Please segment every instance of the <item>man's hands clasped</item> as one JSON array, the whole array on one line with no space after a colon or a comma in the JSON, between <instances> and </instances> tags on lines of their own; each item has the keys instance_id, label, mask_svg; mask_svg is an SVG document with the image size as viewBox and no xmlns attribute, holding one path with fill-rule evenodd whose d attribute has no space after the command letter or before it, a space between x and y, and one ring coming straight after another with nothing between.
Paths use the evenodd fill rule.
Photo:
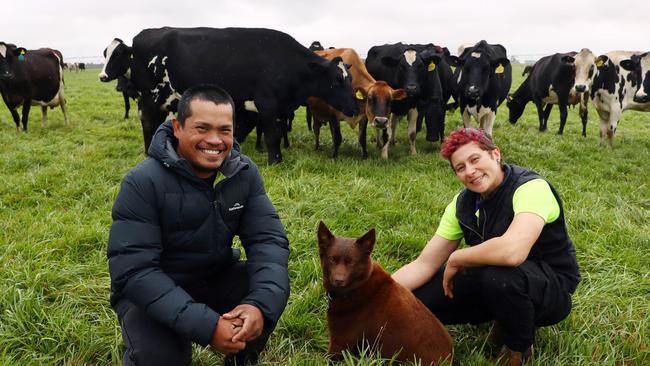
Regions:
<instances>
[{"instance_id":1,"label":"man's hands clasped","mask_svg":"<svg viewBox=\"0 0 650 366\"><path fill-rule=\"evenodd\" d=\"M218 351L226 355L234 354L245 348L247 342L253 340L261 335L264 327L264 319L262 313L256 306L248 304L240 304L228 313L222 314L218 322L212 339L211 346Z\"/></svg>"}]
</instances>

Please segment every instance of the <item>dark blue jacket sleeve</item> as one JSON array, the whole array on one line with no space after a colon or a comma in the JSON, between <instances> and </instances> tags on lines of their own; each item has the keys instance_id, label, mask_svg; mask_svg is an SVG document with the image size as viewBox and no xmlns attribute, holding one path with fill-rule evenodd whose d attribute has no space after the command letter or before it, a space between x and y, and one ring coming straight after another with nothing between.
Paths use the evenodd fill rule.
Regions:
<instances>
[{"instance_id":1,"label":"dark blue jacket sleeve","mask_svg":"<svg viewBox=\"0 0 650 366\"><path fill-rule=\"evenodd\" d=\"M290 291L288 273L289 244L283 226L275 209L265 191L262 179L255 165L250 162L251 166L246 173L250 175L249 195L239 227L239 236L246 252L247 259L246 264L249 275L249 292L242 302L257 306L268 320L276 324L287 303Z\"/></svg>"},{"instance_id":2,"label":"dark blue jacket sleeve","mask_svg":"<svg viewBox=\"0 0 650 366\"><path fill-rule=\"evenodd\" d=\"M210 343L219 315L204 304L196 302L160 268L160 258L163 248L154 187L147 178L138 177L132 172L125 177L112 211L113 223L110 230L108 248L108 260L112 291L129 300L148 313L151 317L172 329L182 336L203 345Z\"/></svg>"}]
</instances>

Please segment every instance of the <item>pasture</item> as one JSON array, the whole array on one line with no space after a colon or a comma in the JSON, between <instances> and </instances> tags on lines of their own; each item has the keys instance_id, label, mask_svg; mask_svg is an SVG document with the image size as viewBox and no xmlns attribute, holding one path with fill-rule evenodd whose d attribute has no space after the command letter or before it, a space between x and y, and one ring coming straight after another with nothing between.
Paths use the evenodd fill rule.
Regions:
<instances>
[{"instance_id":1,"label":"pasture","mask_svg":"<svg viewBox=\"0 0 650 366\"><path fill-rule=\"evenodd\" d=\"M141 127L134 110L131 119L124 121L122 95L114 91L115 83L99 83L96 70L65 74L71 125L64 126L60 108L49 111L49 126L40 128L40 108L32 108L28 133L18 133L4 104L0 108L0 314L0 365L119 365L122 340L117 320L108 302L109 284L106 256L111 208L123 175L144 158ZM553 109L547 132L539 134L536 110L530 103L517 125L508 124L505 102L499 110L493 134L506 162L527 166L548 177L562 195L583 278L574 297L574 310L561 324L538 330L534 365L650 365L650 188L650 114L625 111L619 126L614 150L598 146L598 117L591 105L586 139L582 137L577 109L570 109L564 136L558 136L559 112ZM336 235L356 237L375 226L378 240L373 257L391 272L415 258L432 234L448 201L461 187L446 162L439 157L439 143L426 142L422 131L417 138L419 156L409 156L405 120L398 127L398 141L386 161L381 161L369 130L369 159L362 160L355 132L343 124L343 142L338 160L331 160L331 139L327 126L321 131L321 151L314 151L313 135L306 127L303 108L297 112L290 137L291 147L283 150L284 163L267 167L266 153L254 150L254 131L241 147L260 167L270 197L282 218L291 244L290 275L292 290L289 303L262 357L263 364L328 365L324 355L327 348L326 309L316 242L316 227L322 219ZM454 342L457 365L489 365L492 350L487 338L489 326L449 326ZM195 348L194 365L219 365L221 358L207 349ZM342 365L388 365L376 356L365 354L358 358L348 356ZM446 132L461 125L459 112L447 117ZM514 67L512 92L521 82L521 66Z\"/></svg>"}]
</instances>

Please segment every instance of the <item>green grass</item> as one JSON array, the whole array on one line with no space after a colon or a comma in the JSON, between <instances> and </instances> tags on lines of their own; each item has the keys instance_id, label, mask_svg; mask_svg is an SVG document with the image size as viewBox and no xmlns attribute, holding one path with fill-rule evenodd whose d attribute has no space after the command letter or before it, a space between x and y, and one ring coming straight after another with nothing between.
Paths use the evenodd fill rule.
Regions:
<instances>
[{"instance_id":1,"label":"green grass","mask_svg":"<svg viewBox=\"0 0 650 366\"><path fill-rule=\"evenodd\" d=\"M124 173L144 158L140 124L135 116L124 122L122 98L113 85L97 82L97 70L66 74L66 87L72 124L65 127L60 109L50 110L48 127L40 128L40 109L32 108L29 133L17 133L6 107L0 107L0 269L0 365L107 365L120 363L122 342L117 320L108 302L109 292L106 253L111 208ZM517 125L508 125L506 105L500 107L494 134L506 161L530 167L548 177L563 196L570 233L575 243L583 279L575 295L573 313L562 323L538 331L535 365L650 365L650 172L650 114L626 112L619 126L614 149L598 146L598 118L591 105L587 137L583 139L577 110L571 109L564 136L556 135L560 117L556 108L551 115L548 132L538 133L536 112L531 104ZM369 133L369 159L361 160L355 132L343 125L344 139L338 160L331 160L331 138L326 129L322 130L322 151L313 151L313 135L305 127L303 110L298 111L290 138L292 147L283 150L285 163L266 167L266 154L254 150L254 133L243 143L243 151L258 162L270 196L284 223L291 243L290 272L293 293L262 360L268 364L326 365L327 334L324 299L316 247L316 226L323 219L335 234L355 237L375 226L379 240L373 256L390 272L415 258L434 231L444 207L461 186L439 154L439 144L426 142L422 133L418 136L418 156L409 156L405 122L399 126L398 144L390 149L389 160L382 161ZM490 365L491 346L486 340L489 327L485 326L449 326L455 345L455 362L462 365ZM196 347L194 360L197 365L219 364L221 358L209 350ZM367 352L357 359L348 355L343 365L375 365L387 363ZM461 124L459 113L447 117L447 132ZM515 86L519 85L521 67L514 68Z\"/></svg>"}]
</instances>

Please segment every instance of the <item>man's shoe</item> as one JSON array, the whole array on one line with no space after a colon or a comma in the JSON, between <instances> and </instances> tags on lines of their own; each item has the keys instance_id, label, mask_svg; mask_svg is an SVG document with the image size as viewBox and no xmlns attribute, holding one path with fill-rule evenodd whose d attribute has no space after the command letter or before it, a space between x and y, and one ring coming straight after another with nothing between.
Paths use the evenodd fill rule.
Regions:
<instances>
[{"instance_id":1,"label":"man's shoe","mask_svg":"<svg viewBox=\"0 0 650 366\"><path fill-rule=\"evenodd\" d=\"M525 352L519 352L509 349L505 344L502 348L498 358L497 357L496 365L503 366L518 366L525 365L528 361L532 359L533 348L531 345Z\"/></svg>"}]
</instances>

